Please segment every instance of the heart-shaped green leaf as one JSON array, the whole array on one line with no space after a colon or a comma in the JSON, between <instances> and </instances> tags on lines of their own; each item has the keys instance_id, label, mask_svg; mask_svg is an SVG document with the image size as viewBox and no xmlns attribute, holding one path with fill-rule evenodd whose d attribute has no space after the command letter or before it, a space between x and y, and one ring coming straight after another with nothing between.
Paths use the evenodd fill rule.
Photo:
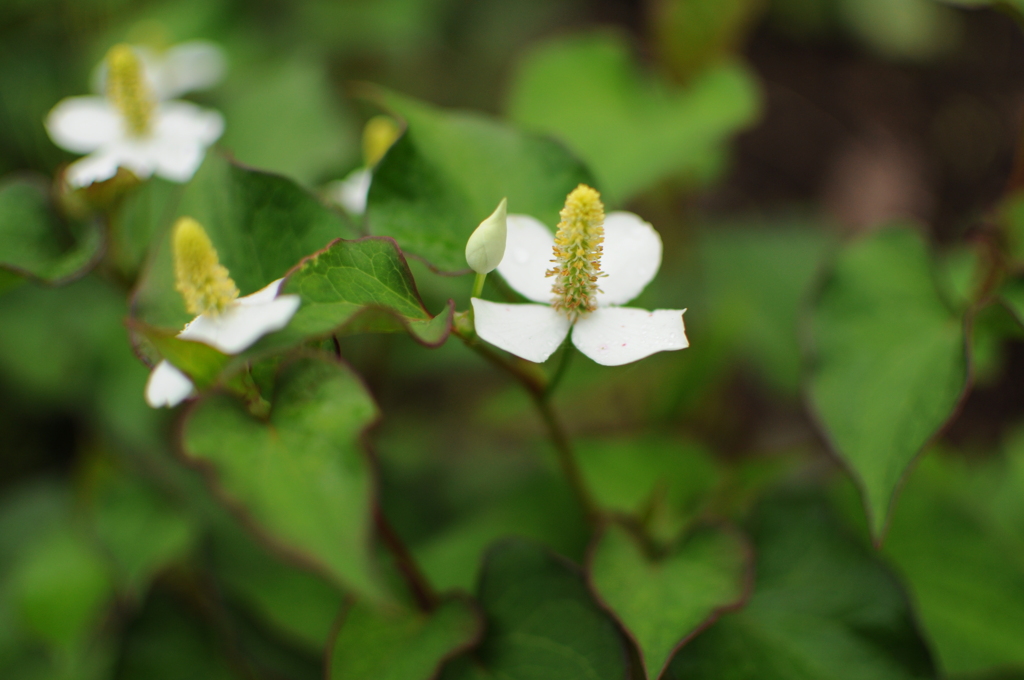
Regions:
<instances>
[{"instance_id":1,"label":"heart-shaped green leaf","mask_svg":"<svg viewBox=\"0 0 1024 680\"><path fill-rule=\"evenodd\" d=\"M811 498L791 497L763 503L753 511L751 531L757 558L754 593L742 610L726 614L682 648L673 661L666 676L675 680L822 680L920 680L937 677L927 645L915 628L909 603L899 582L868 548L848 534L824 504Z\"/></svg>"},{"instance_id":2,"label":"heart-shaped green leaf","mask_svg":"<svg viewBox=\"0 0 1024 680\"><path fill-rule=\"evenodd\" d=\"M481 645L472 656L460 657L446 667L443 678L450 680L499 677L514 680L564 680L568 678L585 678L589 680L626 680L628 672L625 642L613 622L594 600L576 567L538 545L521 540L509 540L498 544L487 555L478 589L478 597L488 622L488 629Z\"/></svg>"},{"instance_id":3,"label":"heart-shaped green leaf","mask_svg":"<svg viewBox=\"0 0 1024 680\"><path fill-rule=\"evenodd\" d=\"M376 405L357 377L343 365L326 357L305 357L283 366L277 377L268 421L253 418L236 398L214 392L200 399L188 414L181 435L183 454L207 472L211 486L262 536L288 555L318 571L339 587L349 587L375 598L381 598L371 559L371 518L374 481L360 442L363 432L378 416Z\"/></svg>"},{"instance_id":4,"label":"heart-shaped green leaf","mask_svg":"<svg viewBox=\"0 0 1024 680\"><path fill-rule=\"evenodd\" d=\"M345 220L292 181L283 177L246 168L228 161L216 153L211 153L186 187L175 209L166 216L168 223L162 229L165 233L135 293L135 316L151 325L179 330L192 318L176 289L169 227L179 216L190 216L200 223L211 239L220 261L228 269L242 296L253 293L286 274L303 258L322 249L335 239L355 235Z\"/></svg>"},{"instance_id":5,"label":"heart-shaped green leaf","mask_svg":"<svg viewBox=\"0 0 1024 680\"><path fill-rule=\"evenodd\" d=\"M48 284L60 284L83 274L97 262L102 252L103 241L101 232L94 224L82 225L76 239L58 220L50 205L45 182L41 180L21 179L8 179L0 184L0 272L35 279Z\"/></svg>"},{"instance_id":6,"label":"heart-shaped green leaf","mask_svg":"<svg viewBox=\"0 0 1024 680\"><path fill-rule=\"evenodd\" d=\"M814 306L812 320L814 356L809 385L810 402L837 454L846 462L862 490L872 532L878 541L883 532L896 488L913 458L952 414L968 383L964 326L961 317L947 307L936 287L927 248L921 236L909 229L891 227L852 244L841 253Z\"/></svg>"},{"instance_id":7,"label":"heart-shaped green leaf","mask_svg":"<svg viewBox=\"0 0 1024 680\"><path fill-rule=\"evenodd\" d=\"M481 635L483 622L477 609L468 598L454 597L442 601L430 614L403 609L375 609L361 602L354 603L346 612L328 663L331 680L430 680L436 676L443 661L471 646Z\"/></svg>"},{"instance_id":8,"label":"heart-shaped green leaf","mask_svg":"<svg viewBox=\"0 0 1024 680\"><path fill-rule=\"evenodd\" d=\"M644 554L644 549L627 530L612 523L594 545L589 567L591 582L598 595L638 644L647 677L653 680L660 677L675 651L684 641L713 620L725 609L736 606L744 598L747 582L749 550L735 533L708 528L694 532L667 555L655 560Z\"/></svg>"},{"instance_id":9,"label":"heart-shaped green leaf","mask_svg":"<svg viewBox=\"0 0 1024 680\"><path fill-rule=\"evenodd\" d=\"M630 53L630 46L619 34L601 33L560 39L538 48L523 61L513 85L509 110L511 118L526 127L551 134L563 140L591 166L611 202L624 202L668 176L686 172L703 172L706 166L719 164L720 147L736 132L753 122L759 111L759 96L753 76L740 64L721 64L698 75L683 89L677 89L664 82L641 74Z\"/></svg>"},{"instance_id":10,"label":"heart-shaped green leaf","mask_svg":"<svg viewBox=\"0 0 1024 680\"><path fill-rule=\"evenodd\" d=\"M997 667L1024 670L1024 482L1024 433L1018 433L1008 446L1007 457L971 462L930 453L907 483L894 516L884 550L904 575L944 673L972 675Z\"/></svg>"},{"instance_id":11,"label":"heart-shaped green leaf","mask_svg":"<svg viewBox=\"0 0 1024 680\"><path fill-rule=\"evenodd\" d=\"M371 233L394 237L405 252L419 256L438 269L451 272L468 270L464 252L468 238L484 218L491 214L503 197L507 197L509 213L529 214L554 227L567 194L580 183L595 183L586 168L560 144L546 138L524 133L477 114L445 111L389 92L379 92L380 103L403 118L408 128L375 169L366 209Z\"/></svg>"}]
</instances>

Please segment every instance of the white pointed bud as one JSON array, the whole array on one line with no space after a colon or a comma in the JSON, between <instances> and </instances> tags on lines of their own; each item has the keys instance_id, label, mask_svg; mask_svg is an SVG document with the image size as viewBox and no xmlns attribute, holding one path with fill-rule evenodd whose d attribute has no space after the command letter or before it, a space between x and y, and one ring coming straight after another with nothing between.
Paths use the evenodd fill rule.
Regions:
<instances>
[{"instance_id":1,"label":"white pointed bud","mask_svg":"<svg viewBox=\"0 0 1024 680\"><path fill-rule=\"evenodd\" d=\"M507 234L507 199L503 198L494 212L482 222L469 238L466 248L466 260L470 267L479 274L487 274L496 268L502 260L505 250Z\"/></svg>"}]
</instances>

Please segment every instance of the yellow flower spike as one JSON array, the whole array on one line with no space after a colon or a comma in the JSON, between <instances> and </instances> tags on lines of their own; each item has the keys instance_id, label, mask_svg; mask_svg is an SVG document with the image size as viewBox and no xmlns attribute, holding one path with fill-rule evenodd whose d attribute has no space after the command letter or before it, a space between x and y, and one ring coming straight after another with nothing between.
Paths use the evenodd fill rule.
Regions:
<instances>
[{"instance_id":1,"label":"yellow flower spike","mask_svg":"<svg viewBox=\"0 0 1024 680\"><path fill-rule=\"evenodd\" d=\"M363 131L363 151L365 167L371 168L377 164L398 138L400 134L400 128L394 119L385 115L377 115L370 119L366 124Z\"/></svg>"},{"instance_id":2,"label":"yellow flower spike","mask_svg":"<svg viewBox=\"0 0 1024 680\"><path fill-rule=\"evenodd\" d=\"M216 251L202 226L192 217L182 217L174 224L172 239L176 281L176 288L183 296L189 313L196 315L209 314L216 316L238 297L239 292L227 269L219 263Z\"/></svg>"},{"instance_id":3,"label":"yellow flower spike","mask_svg":"<svg viewBox=\"0 0 1024 680\"><path fill-rule=\"evenodd\" d=\"M553 248L555 266L547 271L545 275L557 277L552 289L554 296L552 303L554 309L562 311L572 320L596 309L597 279L602 276L600 260L603 248L605 215L599 192L585 184L581 184L568 195L562 210Z\"/></svg>"},{"instance_id":4,"label":"yellow flower spike","mask_svg":"<svg viewBox=\"0 0 1024 680\"><path fill-rule=\"evenodd\" d=\"M127 131L133 136L141 136L149 133L157 100L146 80L141 60L128 44L117 44L109 50L106 57L108 70L106 84L107 96L110 101L123 115L127 125Z\"/></svg>"}]
</instances>

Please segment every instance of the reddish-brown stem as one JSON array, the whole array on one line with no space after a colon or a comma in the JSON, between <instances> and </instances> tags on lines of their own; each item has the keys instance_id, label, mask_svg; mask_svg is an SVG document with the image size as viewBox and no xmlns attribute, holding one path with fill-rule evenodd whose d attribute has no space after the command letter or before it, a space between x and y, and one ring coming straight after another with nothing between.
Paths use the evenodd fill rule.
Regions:
<instances>
[{"instance_id":1,"label":"reddish-brown stem","mask_svg":"<svg viewBox=\"0 0 1024 680\"><path fill-rule=\"evenodd\" d=\"M381 509L377 507L374 513L375 524L379 535L394 557L396 566L405 578L409 586L413 597L420 608L427 613L431 611L438 605L438 598L432 587L403 541L384 515Z\"/></svg>"}]
</instances>

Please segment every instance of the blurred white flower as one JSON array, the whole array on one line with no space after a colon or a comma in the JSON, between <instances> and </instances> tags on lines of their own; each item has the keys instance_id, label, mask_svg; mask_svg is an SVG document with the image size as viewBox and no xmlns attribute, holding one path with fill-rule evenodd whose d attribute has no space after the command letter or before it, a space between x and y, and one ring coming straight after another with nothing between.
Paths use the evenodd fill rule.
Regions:
<instances>
[{"instance_id":1,"label":"blurred white flower","mask_svg":"<svg viewBox=\"0 0 1024 680\"><path fill-rule=\"evenodd\" d=\"M147 46L133 45L132 49L141 61L144 74L153 93L159 101L169 100L190 92L204 90L215 86L223 79L227 69L226 57L222 49L213 42L201 40L193 40L176 45L165 50L155 50ZM92 80L93 91L99 94L105 93L107 89L108 60L104 59L95 69Z\"/></svg>"},{"instance_id":2,"label":"blurred white flower","mask_svg":"<svg viewBox=\"0 0 1024 680\"><path fill-rule=\"evenodd\" d=\"M112 178L120 167L125 167L141 178L157 175L176 182L188 181L202 162L206 149L221 136L225 124L220 113L183 101L169 101L165 98L210 82L224 70L222 58L219 66L208 63L208 49L190 49L177 53L171 51L149 69L138 49L122 44L111 48L105 61L106 68L102 77L106 96L84 96L65 98L53 108L46 119L46 128L52 140L66 150L88 155L67 167L66 180L73 188ZM189 74L190 65L196 70Z\"/></svg>"},{"instance_id":3,"label":"blurred white flower","mask_svg":"<svg viewBox=\"0 0 1024 680\"><path fill-rule=\"evenodd\" d=\"M372 181L372 172L369 168L361 167L351 172L343 179L333 181L327 184L324 191L328 200L344 208L349 214L358 216L363 214L366 208L368 192Z\"/></svg>"},{"instance_id":4,"label":"blurred white flower","mask_svg":"<svg viewBox=\"0 0 1024 680\"><path fill-rule=\"evenodd\" d=\"M540 304L505 304L472 298L476 330L482 339L517 356L538 363L545 361L571 332L573 345L595 362L609 366L627 364L658 352L687 348L682 310L646 310L619 306L635 298L653 278L660 266L662 250L661 238L650 224L630 212L614 212L605 217L597 192L582 184L568 196L556 236L532 216L508 214L506 252L497 269L509 285L523 296Z\"/></svg>"},{"instance_id":5,"label":"blurred white flower","mask_svg":"<svg viewBox=\"0 0 1024 680\"><path fill-rule=\"evenodd\" d=\"M368 193L373 179L373 169L402 133L400 127L394 119L385 115L377 115L370 119L364 127L362 139L364 166L351 171L345 178L329 182L323 189L325 199L341 207L352 216L362 216L366 209Z\"/></svg>"}]
</instances>

